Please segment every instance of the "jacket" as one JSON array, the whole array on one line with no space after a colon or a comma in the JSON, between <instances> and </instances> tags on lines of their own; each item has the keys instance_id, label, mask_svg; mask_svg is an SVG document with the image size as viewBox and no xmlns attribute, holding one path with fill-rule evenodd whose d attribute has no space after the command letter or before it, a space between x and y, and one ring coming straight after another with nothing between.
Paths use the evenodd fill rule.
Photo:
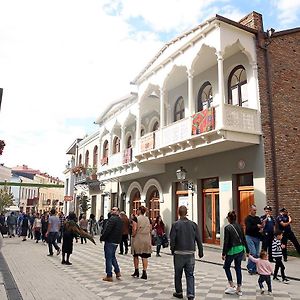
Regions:
<instances>
[{"instance_id":1,"label":"jacket","mask_svg":"<svg viewBox=\"0 0 300 300\"><path fill-rule=\"evenodd\" d=\"M229 224L225 226L224 231L224 240L222 254L223 256L227 254L230 249L234 246L238 246L241 245L245 246L246 250L246 253L249 253L249 251L243 231L240 225L236 223L232 223L234 224Z\"/></svg>"},{"instance_id":2,"label":"jacket","mask_svg":"<svg viewBox=\"0 0 300 300\"><path fill-rule=\"evenodd\" d=\"M122 229L123 223L120 217L116 215L112 215L108 220L102 235L101 234L100 241L104 241L110 243L118 244L121 242L122 238Z\"/></svg>"},{"instance_id":3,"label":"jacket","mask_svg":"<svg viewBox=\"0 0 300 300\"><path fill-rule=\"evenodd\" d=\"M175 251L195 251L195 241L197 244L199 252L199 256L202 257L203 255L203 248L200 235L200 231L196 223L185 218L181 218L173 224L171 229L170 236L170 248L173 255Z\"/></svg>"}]
</instances>

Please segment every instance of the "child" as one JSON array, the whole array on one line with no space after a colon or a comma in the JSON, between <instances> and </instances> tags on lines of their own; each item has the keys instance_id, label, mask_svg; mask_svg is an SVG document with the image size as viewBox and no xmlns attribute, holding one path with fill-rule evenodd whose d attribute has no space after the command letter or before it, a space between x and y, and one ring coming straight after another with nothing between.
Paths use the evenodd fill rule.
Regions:
<instances>
[{"instance_id":1,"label":"child","mask_svg":"<svg viewBox=\"0 0 300 300\"><path fill-rule=\"evenodd\" d=\"M268 255L266 251L262 250L260 253L260 258L254 258L253 256L249 255L249 259L255 263L256 263L257 273L258 271L259 277L258 282L261 292L261 294L264 294L264 289L263 282L266 281L268 288L268 295L272 295L271 276L273 270L271 264L268 259Z\"/></svg>"},{"instance_id":2,"label":"child","mask_svg":"<svg viewBox=\"0 0 300 300\"><path fill-rule=\"evenodd\" d=\"M272 256L275 261L275 268L273 276L273 280L279 280L277 277L277 275L280 267L281 271L282 282L288 284L289 282L290 281L286 278L284 270L285 270L285 266L283 265L282 258L282 248L286 247L285 246L285 245L281 243L282 237L283 237L283 233L280 231L276 231L275 234L272 244Z\"/></svg>"}]
</instances>

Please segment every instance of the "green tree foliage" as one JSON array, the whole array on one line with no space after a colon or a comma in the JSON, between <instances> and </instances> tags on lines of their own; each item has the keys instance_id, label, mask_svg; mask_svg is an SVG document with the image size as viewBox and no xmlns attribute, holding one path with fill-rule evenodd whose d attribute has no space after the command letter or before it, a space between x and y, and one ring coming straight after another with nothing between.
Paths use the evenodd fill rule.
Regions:
<instances>
[{"instance_id":1,"label":"green tree foliage","mask_svg":"<svg viewBox=\"0 0 300 300\"><path fill-rule=\"evenodd\" d=\"M11 194L5 186L3 189L0 189L0 212L5 212L8 207L12 205L13 205L13 197L14 199L12 192Z\"/></svg>"},{"instance_id":2,"label":"green tree foliage","mask_svg":"<svg viewBox=\"0 0 300 300\"><path fill-rule=\"evenodd\" d=\"M86 193L82 193L78 196L80 211L85 214L87 210L88 211L91 208L90 203L90 199L84 194Z\"/></svg>"}]
</instances>

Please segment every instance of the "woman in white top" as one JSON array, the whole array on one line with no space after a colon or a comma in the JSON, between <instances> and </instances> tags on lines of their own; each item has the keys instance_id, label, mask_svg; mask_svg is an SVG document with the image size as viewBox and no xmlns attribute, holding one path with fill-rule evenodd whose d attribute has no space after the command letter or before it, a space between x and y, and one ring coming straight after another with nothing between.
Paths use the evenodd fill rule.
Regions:
<instances>
[{"instance_id":1,"label":"woman in white top","mask_svg":"<svg viewBox=\"0 0 300 300\"><path fill-rule=\"evenodd\" d=\"M41 237L41 230L42 224L41 220L40 215L38 212L36 215L36 218L34 219L33 228L35 239L37 244Z\"/></svg>"}]
</instances>

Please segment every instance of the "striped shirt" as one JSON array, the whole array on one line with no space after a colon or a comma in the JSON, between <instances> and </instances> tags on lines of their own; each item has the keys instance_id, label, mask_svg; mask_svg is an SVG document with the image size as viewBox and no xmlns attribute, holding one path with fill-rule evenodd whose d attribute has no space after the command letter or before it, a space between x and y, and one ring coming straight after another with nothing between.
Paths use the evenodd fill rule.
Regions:
<instances>
[{"instance_id":1,"label":"striped shirt","mask_svg":"<svg viewBox=\"0 0 300 300\"><path fill-rule=\"evenodd\" d=\"M279 240L275 237L272 243L272 257L275 258L282 257L282 253L281 240Z\"/></svg>"}]
</instances>

